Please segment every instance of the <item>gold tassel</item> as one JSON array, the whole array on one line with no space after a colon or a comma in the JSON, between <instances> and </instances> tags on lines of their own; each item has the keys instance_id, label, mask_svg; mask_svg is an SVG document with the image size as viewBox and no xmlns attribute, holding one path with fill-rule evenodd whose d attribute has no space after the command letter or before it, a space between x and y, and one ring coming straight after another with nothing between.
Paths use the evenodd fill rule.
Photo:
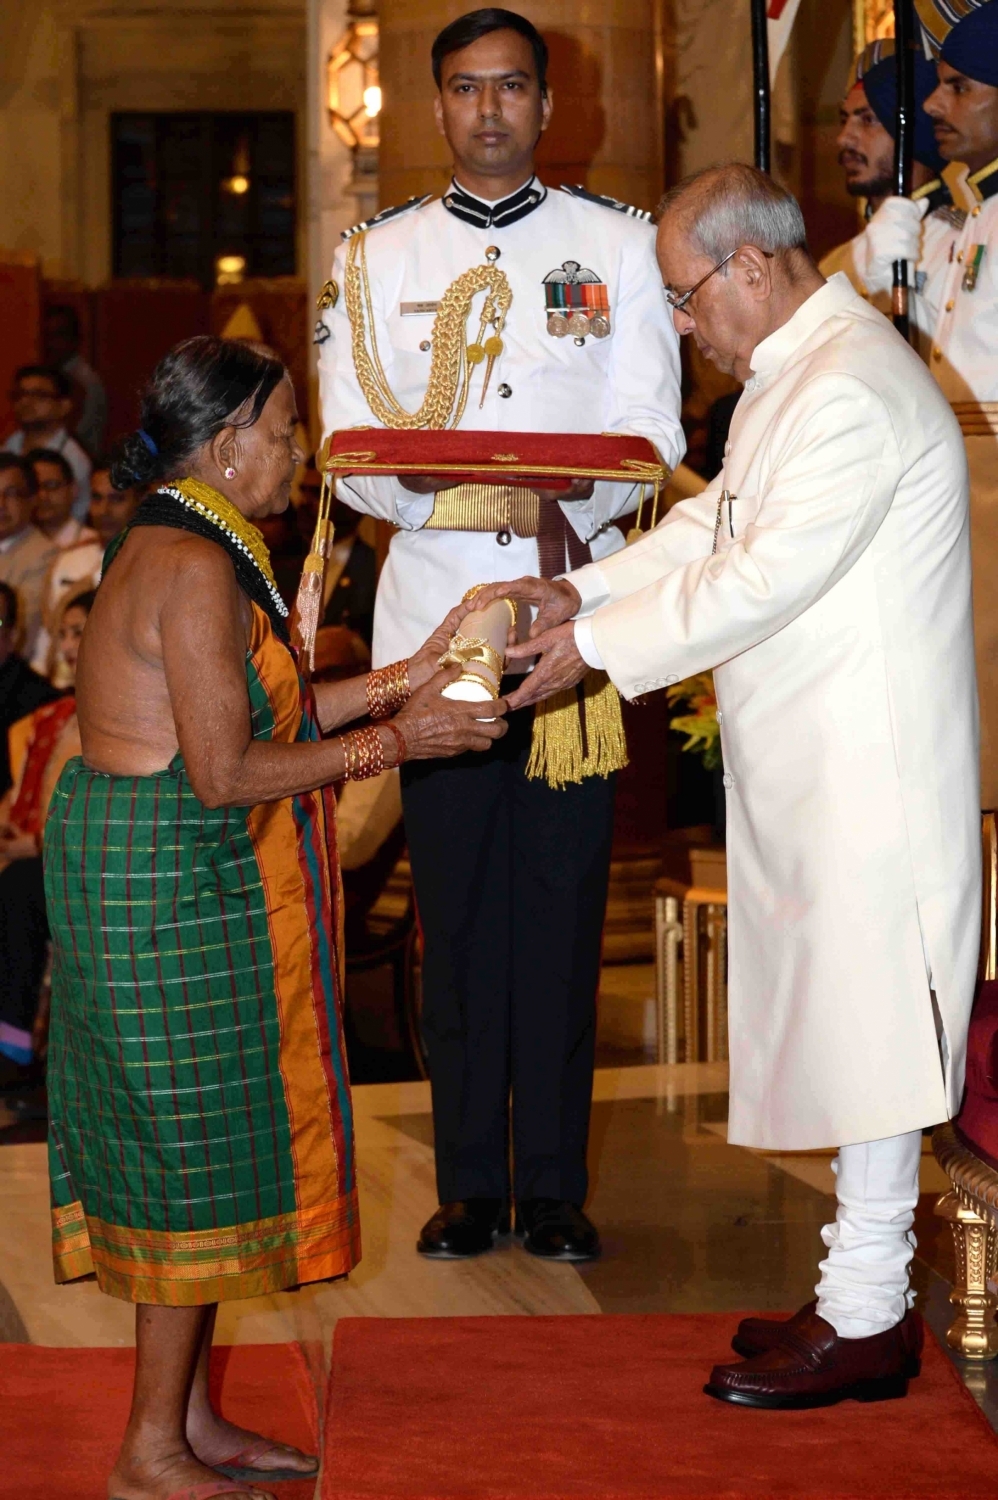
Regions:
<instances>
[{"instance_id":1,"label":"gold tassel","mask_svg":"<svg viewBox=\"0 0 998 1500\"><path fill-rule=\"evenodd\" d=\"M316 637L320 620L327 563L333 547L334 535L330 514L332 501L332 483L329 475L324 472L320 496L318 517L310 551L304 563L290 626L291 643L297 648L303 674L309 677L314 670L314 654Z\"/></svg>"},{"instance_id":2,"label":"gold tassel","mask_svg":"<svg viewBox=\"0 0 998 1500\"><path fill-rule=\"evenodd\" d=\"M594 775L605 776L628 765L627 749L619 696L605 672L589 670L579 687L555 694L535 707L531 753L526 771L528 779L545 779L556 790Z\"/></svg>"}]
</instances>

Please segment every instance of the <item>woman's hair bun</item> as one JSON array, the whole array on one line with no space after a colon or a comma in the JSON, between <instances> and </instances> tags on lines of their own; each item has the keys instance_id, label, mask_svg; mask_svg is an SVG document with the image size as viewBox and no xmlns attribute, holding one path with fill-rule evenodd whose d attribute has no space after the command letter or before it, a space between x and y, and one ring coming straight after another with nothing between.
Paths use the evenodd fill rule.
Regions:
<instances>
[{"instance_id":1,"label":"woman's hair bun","mask_svg":"<svg viewBox=\"0 0 998 1500\"><path fill-rule=\"evenodd\" d=\"M183 473L188 459L227 425L248 427L256 423L270 395L286 373L279 358L263 346L201 334L179 343L158 363L142 395L140 426L114 447L110 467L112 485L120 489L143 486Z\"/></svg>"},{"instance_id":2,"label":"woman's hair bun","mask_svg":"<svg viewBox=\"0 0 998 1500\"><path fill-rule=\"evenodd\" d=\"M136 430L123 438L114 446L109 467L111 482L115 489L122 490L147 485L161 477L163 472L159 456L154 454L140 431Z\"/></svg>"}]
</instances>

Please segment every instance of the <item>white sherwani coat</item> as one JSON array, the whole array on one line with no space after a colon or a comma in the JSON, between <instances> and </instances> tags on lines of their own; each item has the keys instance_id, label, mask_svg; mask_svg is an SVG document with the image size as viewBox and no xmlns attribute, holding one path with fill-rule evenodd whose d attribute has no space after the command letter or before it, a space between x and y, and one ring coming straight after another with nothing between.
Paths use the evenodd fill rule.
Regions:
<instances>
[{"instance_id":1,"label":"white sherwani coat","mask_svg":"<svg viewBox=\"0 0 998 1500\"><path fill-rule=\"evenodd\" d=\"M977 718L971 614L967 473L961 434L944 397L915 353L839 274L754 351L751 376L734 416L724 471L702 495L677 505L657 529L631 548L571 574L590 619L577 625L628 699L715 667L728 798L730 1141L755 1147L807 1149L872 1140L916 1129L953 1114L959 1106L979 940L980 884Z\"/></svg>"}]
</instances>

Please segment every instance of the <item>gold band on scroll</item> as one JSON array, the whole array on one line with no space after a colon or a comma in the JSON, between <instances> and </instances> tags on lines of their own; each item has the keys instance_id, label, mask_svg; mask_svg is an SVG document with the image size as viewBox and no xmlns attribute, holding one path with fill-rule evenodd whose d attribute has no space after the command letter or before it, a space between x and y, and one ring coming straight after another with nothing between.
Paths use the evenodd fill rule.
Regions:
<instances>
[{"instance_id":1,"label":"gold band on scroll","mask_svg":"<svg viewBox=\"0 0 998 1500\"><path fill-rule=\"evenodd\" d=\"M512 598L504 597L501 601L509 607L511 614L511 627L515 629L518 621L518 605ZM462 603L469 603L488 585L484 583L479 583L468 589L462 597Z\"/></svg>"}]
</instances>

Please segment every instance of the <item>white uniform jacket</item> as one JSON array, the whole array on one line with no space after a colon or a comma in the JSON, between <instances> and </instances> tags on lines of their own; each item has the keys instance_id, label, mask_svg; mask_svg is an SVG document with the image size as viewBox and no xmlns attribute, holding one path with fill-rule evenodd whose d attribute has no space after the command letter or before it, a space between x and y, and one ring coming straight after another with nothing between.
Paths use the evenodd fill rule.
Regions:
<instances>
[{"instance_id":1,"label":"white uniform jacket","mask_svg":"<svg viewBox=\"0 0 998 1500\"><path fill-rule=\"evenodd\" d=\"M912 197L926 203L926 209L921 228L921 250L909 299L910 316L916 331L916 346L921 356L928 362L937 315L940 292L965 216L964 212L953 205L948 188L937 181L918 190ZM820 263L819 269L828 278L840 271L845 273L856 290L889 318L892 305L892 267L879 264L870 252L868 225L857 236L829 252Z\"/></svg>"},{"instance_id":2,"label":"white uniform jacket","mask_svg":"<svg viewBox=\"0 0 998 1500\"><path fill-rule=\"evenodd\" d=\"M485 249L495 246L514 295L503 333L504 351L496 362L483 408L479 408L485 365L476 366L461 428L492 431L627 432L649 437L671 470L682 457L678 344L655 259L653 226L622 212L553 188L531 213L511 224L482 228L456 218L436 199L370 228L366 248L378 346L389 384L403 407L415 412L424 397L430 369L433 314L403 316L402 305L437 301L460 273L485 262ZM471 585L538 572L537 541L514 536L505 547L490 532L424 530L435 499L406 491L394 478L351 477L340 483L340 496L351 506L399 525L380 579L374 625L373 664L377 665L412 654ZM319 364L323 432L376 423L358 383L353 364L349 321L342 298L323 315L329 335L321 344ZM572 260L607 284L611 333L602 339L553 338L547 331L544 277ZM612 519L637 507L638 491L625 485L600 482L591 500L564 504L570 523L598 558L624 545ZM334 257L333 280L342 288L345 246ZM479 297L469 319L469 339L477 335Z\"/></svg>"},{"instance_id":3,"label":"white uniform jacket","mask_svg":"<svg viewBox=\"0 0 998 1500\"><path fill-rule=\"evenodd\" d=\"M731 1095L729 1139L758 1148L809 1149L879 1139L939 1121L959 1108L980 926L980 838L966 466L958 426L927 369L884 319L837 275L754 351L751 377L735 412L724 470L702 495L676 505L656 530L617 556L571 574L592 619L579 623L618 687L629 699L714 667L727 790ZM938 1042L930 986L935 996L944 1034Z\"/></svg>"},{"instance_id":4,"label":"white uniform jacket","mask_svg":"<svg viewBox=\"0 0 998 1500\"><path fill-rule=\"evenodd\" d=\"M967 179L967 193L974 203L952 247L952 255L931 288L935 321L930 366L963 429L970 474L975 637L981 712L981 755L982 807L998 808L998 595L994 586L998 571L998 165L997 161Z\"/></svg>"}]
</instances>

